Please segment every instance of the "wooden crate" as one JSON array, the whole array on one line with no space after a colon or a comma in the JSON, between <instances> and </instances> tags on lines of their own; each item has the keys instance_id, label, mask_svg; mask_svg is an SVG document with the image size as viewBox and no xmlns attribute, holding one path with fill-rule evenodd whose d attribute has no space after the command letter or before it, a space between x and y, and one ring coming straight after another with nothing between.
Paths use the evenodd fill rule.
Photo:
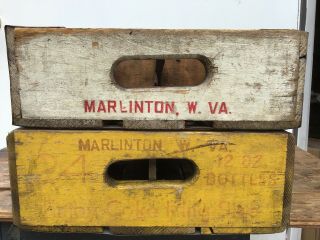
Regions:
<instances>
[{"instance_id":1,"label":"wooden crate","mask_svg":"<svg viewBox=\"0 0 320 240\"><path fill-rule=\"evenodd\" d=\"M102 231L102 227L200 227L209 229L206 233L268 233L282 231L288 224L291 195L291 188L293 168L294 146L291 135L285 132L190 132L116 131L27 130L19 129L8 135L9 158L13 200L14 223L21 227L46 231ZM151 159L157 159L156 165L144 165Z\"/></svg>"},{"instance_id":2,"label":"wooden crate","mask_svg":"<svg viewBox=\"0 0 320 240\"><path fill-rule=\"evenodd\" d=\"M304 81L307 34L296 30L250 30L246 31L224 30L163 30L95 29L41 28L6 27L6 33L10 71L13 117L14 124L22 126L72 128L96 128L109 127L114 124L132 128L141 128L147 124L148 128L160 128L164 126L152 122L161 120L174 121L170 128L185 128L189 126L205 126L218 129L226 128L241 129L281 129L298 127L301 122L302 98ZM141 120L152 123L134 124L128 122Z\"/></svg>"}]
</instances>

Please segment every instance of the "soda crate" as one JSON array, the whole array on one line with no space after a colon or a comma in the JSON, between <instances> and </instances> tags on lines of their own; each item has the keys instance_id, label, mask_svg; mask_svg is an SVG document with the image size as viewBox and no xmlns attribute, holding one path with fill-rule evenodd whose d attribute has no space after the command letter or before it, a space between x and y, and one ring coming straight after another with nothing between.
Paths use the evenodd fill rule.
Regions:
<instances>
[{"instance_id":1,"label":"soda crate","mask_svg":"<svg viewBox=\"0 0 320 240\"><path fill-rule=\"evenodd\" d=\"M156 121L168 121L172 129L182 129L203 126L216 129L286 129L300 126L301 118L307 42L307 33L294 30L164 30L36 28L11 27L6 26L6 34L11 83L13 121L15 125L34 127L56 128L107 128L113 126L129 128L162 128Z\"/></svg>"},{"instance_id":2,"label":"soda crate","mask_svg":"<svg viewBox=\"0 0 320 240\"><path fill-rule=\"evenodd\" d=\"M237 132L155 131L43 130L19 129L12 132L8 137L9 157L13 202L14 223L22 228L55 231L72 229L99 232L106 226L115 230L122 227L200 228L208 229L207 233L227 234L248 233L269 233L283 231L288 225L290 207L294 152L294 143L292 135L286 132Z\"/></svg>"}]
</instances>

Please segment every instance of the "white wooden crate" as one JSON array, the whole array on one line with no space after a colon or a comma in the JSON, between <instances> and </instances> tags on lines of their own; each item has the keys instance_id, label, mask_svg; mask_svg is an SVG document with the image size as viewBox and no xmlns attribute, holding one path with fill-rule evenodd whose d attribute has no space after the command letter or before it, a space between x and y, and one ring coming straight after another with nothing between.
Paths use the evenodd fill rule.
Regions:
<instances>
[{"instance_id":1,"label":"white wooden crate","mask_svg":"<svg viewBox=\"0 0 320 240\"><path fill-rule=\"evenodd\" d=\"M117 120L132 121L141 120L210 121L213 128L279 129L299 127L301 119L307 33L294 30L251 30L243 31L221 30L158 30L90 29L46 28L21 28L7 27L6 31L10 69L13 116L15 125L45 127L104 127L107 120ZM160 87L125 89L115 83L113 76L113 66L121 59L173 59L196 58L203 62L207 72L205 82L196 86Z\"/></svg>"}]
</instances>

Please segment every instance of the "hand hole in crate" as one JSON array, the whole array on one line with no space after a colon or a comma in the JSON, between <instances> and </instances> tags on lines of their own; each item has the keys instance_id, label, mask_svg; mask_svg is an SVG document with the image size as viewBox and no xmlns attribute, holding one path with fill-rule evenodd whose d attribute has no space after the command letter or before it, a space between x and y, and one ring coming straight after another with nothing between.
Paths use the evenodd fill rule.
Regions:
<instances>
[{"instance_id":1,"label":"hand hole in crate","mask_svg":"<svg viewBox=\"0 0 320 240\"><path fill-rule=\"evenodd\" d=\"M105 175L106 182L111 184L124 182L137 181L144 181L148 182L161 181L186 181L190 180L196 176L198 172L198 168L194 162L190 160L186 159L162 159L158 158L156 159L145 159L123 160L116 161L112 163L107 167Z\"/></svg>"},{"instance_id":2,"label":"hand hole in crate","mask_svg":"<svg viewBox=\"0 0 320 240\"><path fill-rule=\"evenodd\" d=\"M201 84L205 81L208 72L209 60L203 56L194 55L190 56L162 56L148 57L148 59L143 59L143 56L139 59L135 59L131 57L124 57L115 62L112 68L113 79L115 83L124 88L142 88L165 87L173 87L196 86Z\"/></svg>"}]
</instances>

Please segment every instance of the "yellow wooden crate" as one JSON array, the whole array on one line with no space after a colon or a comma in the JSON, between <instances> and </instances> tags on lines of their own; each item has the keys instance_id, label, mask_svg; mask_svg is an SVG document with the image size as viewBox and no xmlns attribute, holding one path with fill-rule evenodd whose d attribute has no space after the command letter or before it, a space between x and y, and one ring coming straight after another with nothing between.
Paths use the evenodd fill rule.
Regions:
<instances>
[{"instance_id":1,"label":"yellow wooden crate","mask_svg":"<svg viewBox=\"0 0 320 240\"><path fill-rule=\"evenodd\" d=\"M244 132L183 132L121 131L90 131L16 130L8 136L8 143L10 159L10 168L14 210L14 223L22 227L55 231L60 228L80 228L97 229L104 227L199 227L208 228L215 233L260 232L274 232L283 230L287 225L289 216L293 160L293 143L291 135L285 132L262 133ZM156 180L149 180L151 165L144 165L150 159L157 159ZM171 173L178 170L184 172L178 177Z\"/></svg>"}]
</instances>

